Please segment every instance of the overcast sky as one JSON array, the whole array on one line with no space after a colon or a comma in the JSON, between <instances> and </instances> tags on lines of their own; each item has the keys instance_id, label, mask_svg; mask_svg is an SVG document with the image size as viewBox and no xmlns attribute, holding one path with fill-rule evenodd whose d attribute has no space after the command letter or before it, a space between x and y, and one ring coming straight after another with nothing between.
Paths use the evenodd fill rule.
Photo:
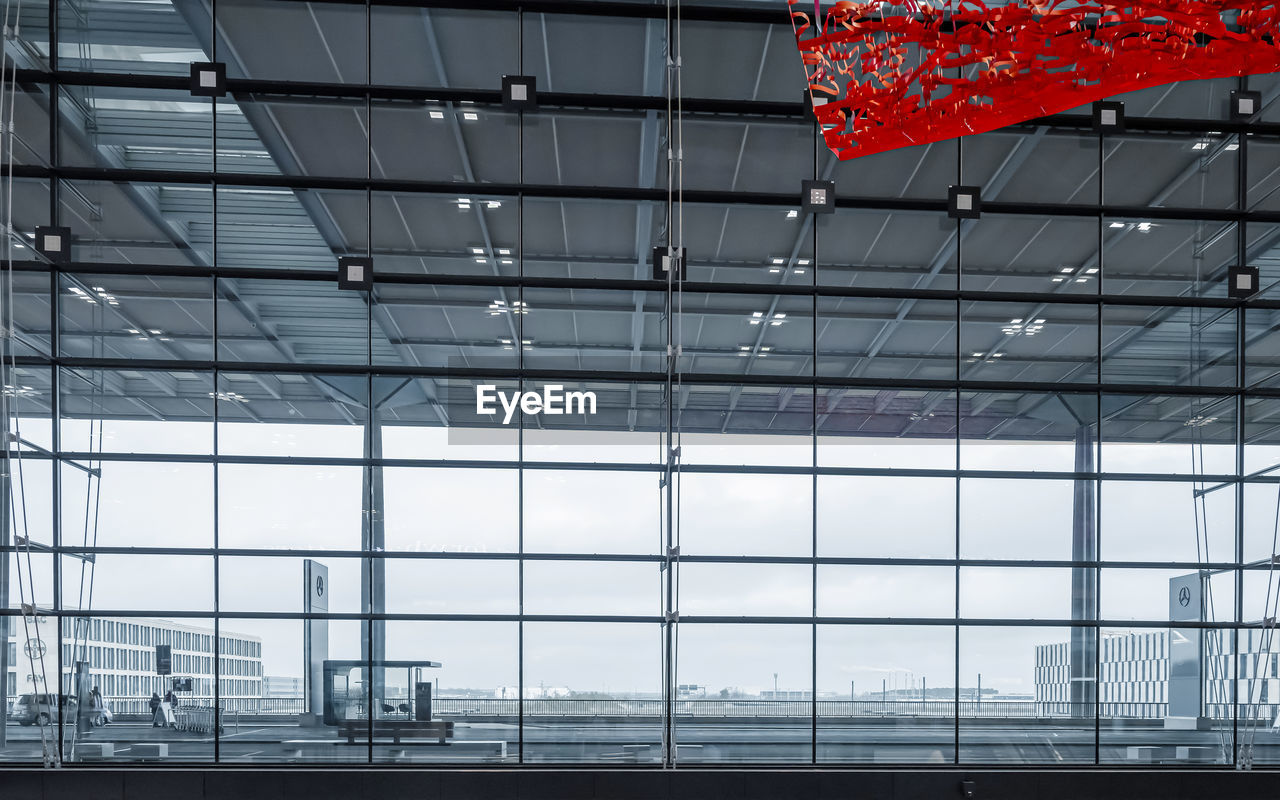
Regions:
<instances>
[{"instance_id":1,"label":"overcast sky","mask_svg":"<svg viewBox=\"0 0 1280 800\"><path fill-rule=\"evenodd\" d=\"M231 548L360 548L361 476L356 467L224 465L220 477L219 544ZM955 550L956 482L946 478L820 476L818 480L817 549L819 556L952 558ZM660 552L660 493L654 472L524 471L525 545L528 552L650 554ZM386 470L386 542L388 551L508 553L517 549L518 490L515 470L399 468ZM685 555L809 556L812 546L810 475L688 474L680 485L681 547ZM213 546L213 467L206 464L104 463L98 546ZM660 631L653 624L527 623L525 682L580 690L657 692L660 686ZM1073 484L1069 481L965 479L960 488L961 555L966 558L1070 559ZM954 630L946 626L823 626L817 640L819 690L845 693L928 679L930 687L954 686ZM679 628L679 682L754 692L772 688L809 689L811 634L809 625L684 625ZM1101 557L1112 560L1195 561L1197 553L1192 483L1108 482L1101 490ZM387 629L387 658L441 661L440 687L490 688L517 684L517 625L491 622L391 622ZM525 613L655 615L660 613L660 576L656 563L528 562L525 566ZM386 563L388 612L514 614L520 609L515 561L405 559ZM955 571L951 567L822 565L817 571L819 615L950 618L955 594ZM812 608L812 569L808 564L682 564L680 614L807 616ZM112 555L98 558L93 608L207 612L213 608L213 563L206 557ZM981 568L960 572L961 613L969 618L1070 618L1070 568ZM1067 628L962 629L960 635L960 683L1030 692L1035 645L1068 640ZM222 610L291 614L303 608L301 557L222 557ZM351 426L224 424L218 435L222 453L359 456L361 429ZM1167 620L1168 580L1186 570L1105 570L1101 580L1102 617L1113 620ZM820 440L823 465L950 468L954 463L954 445L865 439ZM209 452L211 427L196 423L108 422L106 449L136 452ZM809 440L777 437L720 446L685 437L685 463L807 465L813 455ZM961 459L965 469L1072 469L1072 445L964 442ZM303 668L300 620L225 620L224 629L262 637L265 674L298 676ZM387 456L494 458L501 447L450 445L436 429L386 428ZM1188 471L1187 445L1107 445L1106 470ZM646 433L631 447L561 444L525 448L530 458L592 461L655 460L658 437ZM1269 555L1276 516L1276 486L1251 487L1246 496L1246 558ZM1210 493L1204 514L1212 560L1232 560L1234 492ZM360 560L329 557L330 611L360 611ZM28 523L37 540L48 540L48 462L24 464ZM84 534L84 473L63 467L63 544L74 544ZM330 630L330 657L361 658L358 623L334 621ZM1246 582L1246 617L1261 617L1267 576ZM79 589L79 565L67 559L63 603L73 608ZM40 601L50 603L49 558L35 558ZM1232 578L1214 580L1220 620L1228 613ZM68 422L62 447L77 450L88 435L79 422ZM1229 449L1208 452L1210 470L1231 471ZM28 424L23 434L38 441L47 434Z\"/></svg>"}]
</instances>

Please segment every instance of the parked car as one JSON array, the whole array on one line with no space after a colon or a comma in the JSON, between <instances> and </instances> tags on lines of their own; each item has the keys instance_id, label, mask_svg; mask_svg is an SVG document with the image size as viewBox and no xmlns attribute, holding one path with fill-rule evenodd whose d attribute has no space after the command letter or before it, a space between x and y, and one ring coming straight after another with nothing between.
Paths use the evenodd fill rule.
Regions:
<instances>
[{"instance_id":1,"label":"parked car","mask_svg":"<svg viewBox=\"0 0 1280 800\"><path fill-rule=\"evenodd\" d=\"M36 724L44 725L56 720L60 709L64 709L69 705L74 706L74 699L64 694L57 694L56 708L53 694L46 693L33 694L20 695L15 704L13 716L21 724L25 726Z\"/></svg>"},{"instance_id":2,"label":"parked car","mask_svg":"<svg viewBox=\"0 0 1280 800\"><path fill-rule=\"evenodd\" d=\"M12 718L25 726L37 724L43 725L56 721L58 712L54 710L53 694L42 693L21 695L13 706ZM105 707L89 710L91 724L95 727L101 727L114 721L114 716L110 708ZM69 721L74 719L77 705L76 698L65 694L58 694L58 708L67 712Z\"/></svg>"}]
</instances>

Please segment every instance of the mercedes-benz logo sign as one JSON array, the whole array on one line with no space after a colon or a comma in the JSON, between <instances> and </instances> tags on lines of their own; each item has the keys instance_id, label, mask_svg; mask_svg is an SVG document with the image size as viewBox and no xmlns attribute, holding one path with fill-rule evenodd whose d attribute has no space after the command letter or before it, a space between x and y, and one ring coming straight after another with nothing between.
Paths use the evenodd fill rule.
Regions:
<instances>
[{"instance_id":1,"label":"mercedes-benz logo sign","mask_svg":"<svg viewBox=\"0 0 1280 800\"><path fill-rule=\"evenodd\" d=\"M41 639L27 641L24 646L24 652L28 657L35 658L42 658L46 653L46 646Z\"/></svg>"},{"instance_id":2,"label":"mercedes-benz logo sign","mask_svg":"<svg viewBox=\"0 0 1280 800\"><path fill-rule=\"evenodd\" d=\"M324 582L324 578L321 576L316 576L316 595L319 597L323 596L325 591Z\"/></svg>"},{"instance_id":3,"label":"mercedes-benz logo sign","mask_svg":"<svg viewBox=\"0 0 1280 800\"><path fill-rule=\"evenodd\" d=\"M1184 586L1180 590L1178 596L1178 601L1180 606L1185 607L1189 605L1191 598L1191 594L1189 588Z\"/></svg>"}]
</instances>

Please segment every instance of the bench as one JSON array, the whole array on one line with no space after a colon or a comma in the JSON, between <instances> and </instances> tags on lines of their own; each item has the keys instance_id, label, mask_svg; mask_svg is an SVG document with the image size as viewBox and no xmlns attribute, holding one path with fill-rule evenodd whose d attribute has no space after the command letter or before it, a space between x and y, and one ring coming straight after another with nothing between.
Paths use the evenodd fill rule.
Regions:
<instances>
[{"instance_id":1,"label":"bench","mask_svg":"<svg viewBox=\"0 0 1280 800\"><path fill-rule=\"evenodd\" d=\"M126 754L131 758L136 759L163 759L168 757L168 743L135 743L128 749Z\"/></svg>"},{"instance_id":2,"label":"bench","mask_svg":"<svg viewBox=\"0 0 1280 800\"><path fill-rule=\"evenodd\" d=\"M391 749L387 754L390 759L397 760L409 758L409 748L447 747L451 755L485 758L489 757L503 760L507 759L507 742L503 740L459 740L455 740L443 743L437 740L400 742L398 749ZM325 757L332 756L338 753L338 749L346 746L342 740L302 739L281 741L284 758L295 759ZM397 747L393 744L375 739L374 747Z\"/></svg>"},{"instance_id":3,"label":"bench","mask_svg":"<svg viewBox=\"0 0 1280 800\"><path fill-rule=\"evenodd\" d=\"M86 761L93 760L104 760L114 758L115 743L95 741L92 742L80 742L75 745L77 759Z\"/></svg>"},{"instance_id":4,"label":"bench","mask_svg":"<svg viewBox=\"0 0 1280 800\"><path fill-rule=\"evenodd\" d=\"M1128 760L1140 763L1160 763L1174 757L1175 753L1173 748L1165 746L1128 746L1125 752Z\"/></svg>"},{"instance_id":5,"label":"bench","mask_svg":"<svg viewBox=\"0 0 1280 800\"><path fill-rule=\"evenodd\" d=\"M445 744L448 738L452 737L454 732L454 722L439 720L429 722L402 720L381 720L374 723L373 732L375 745L379 739L391 738L393 743L398 744L405 738L436 738L440 744ZM346 739L347 745L354 745L358 739L367 742L369 733L368 721L356 720L346 720L343 724L338 737Z\"/></svg>"}]
</instances>

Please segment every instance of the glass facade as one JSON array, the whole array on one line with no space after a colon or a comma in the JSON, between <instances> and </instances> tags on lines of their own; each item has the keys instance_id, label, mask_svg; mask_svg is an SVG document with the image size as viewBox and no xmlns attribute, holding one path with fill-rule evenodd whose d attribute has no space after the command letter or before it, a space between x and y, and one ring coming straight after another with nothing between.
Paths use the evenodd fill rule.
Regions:
<instances>
[{"instance_id":1,"label":"glass facade","mask_svg":"<svg viewBox=\"0 0 1280 800\"><path fill-rule=\"evenodd\" d=\"M1276 543L1280 459L1278 166L1280 109L1274 76L1175 84L1125 95L1128 133L1096 135L1087 108L978 136L837 162L802 113L800 61L782 4L686 5L678 70L669 68L665 6L561 2L556 13L441 5L236 0L202 3L22 2L21 30L4 48L19 80L5 153L12 161L11 317L4 390L10 466L0 552L0 666L6 692L0 761L354 764L1280 764ZM478 393L547 392L550 386L592 398L566 413L477 413ZM230 94L195 98L186 88L189 63L225 62ZM836 213L808 216L797 208L802 179L836 180ZM538 110L504 110L503 75L536 77ZM948 217L951 184L982 186L981 219ZM33 251L36 226L70 229L66 262ZM339 289L339 258L372 259L371 289ZM1258 267L1262 289L1246 302L1227 296L1228 268ZM654 249L685 248L686 280L655 279ZM1260 118L1233 122L1227 96L1237 88L1263 91ZM666 98L679 75L680 109Z\"/></svg>"}]
</instances>

